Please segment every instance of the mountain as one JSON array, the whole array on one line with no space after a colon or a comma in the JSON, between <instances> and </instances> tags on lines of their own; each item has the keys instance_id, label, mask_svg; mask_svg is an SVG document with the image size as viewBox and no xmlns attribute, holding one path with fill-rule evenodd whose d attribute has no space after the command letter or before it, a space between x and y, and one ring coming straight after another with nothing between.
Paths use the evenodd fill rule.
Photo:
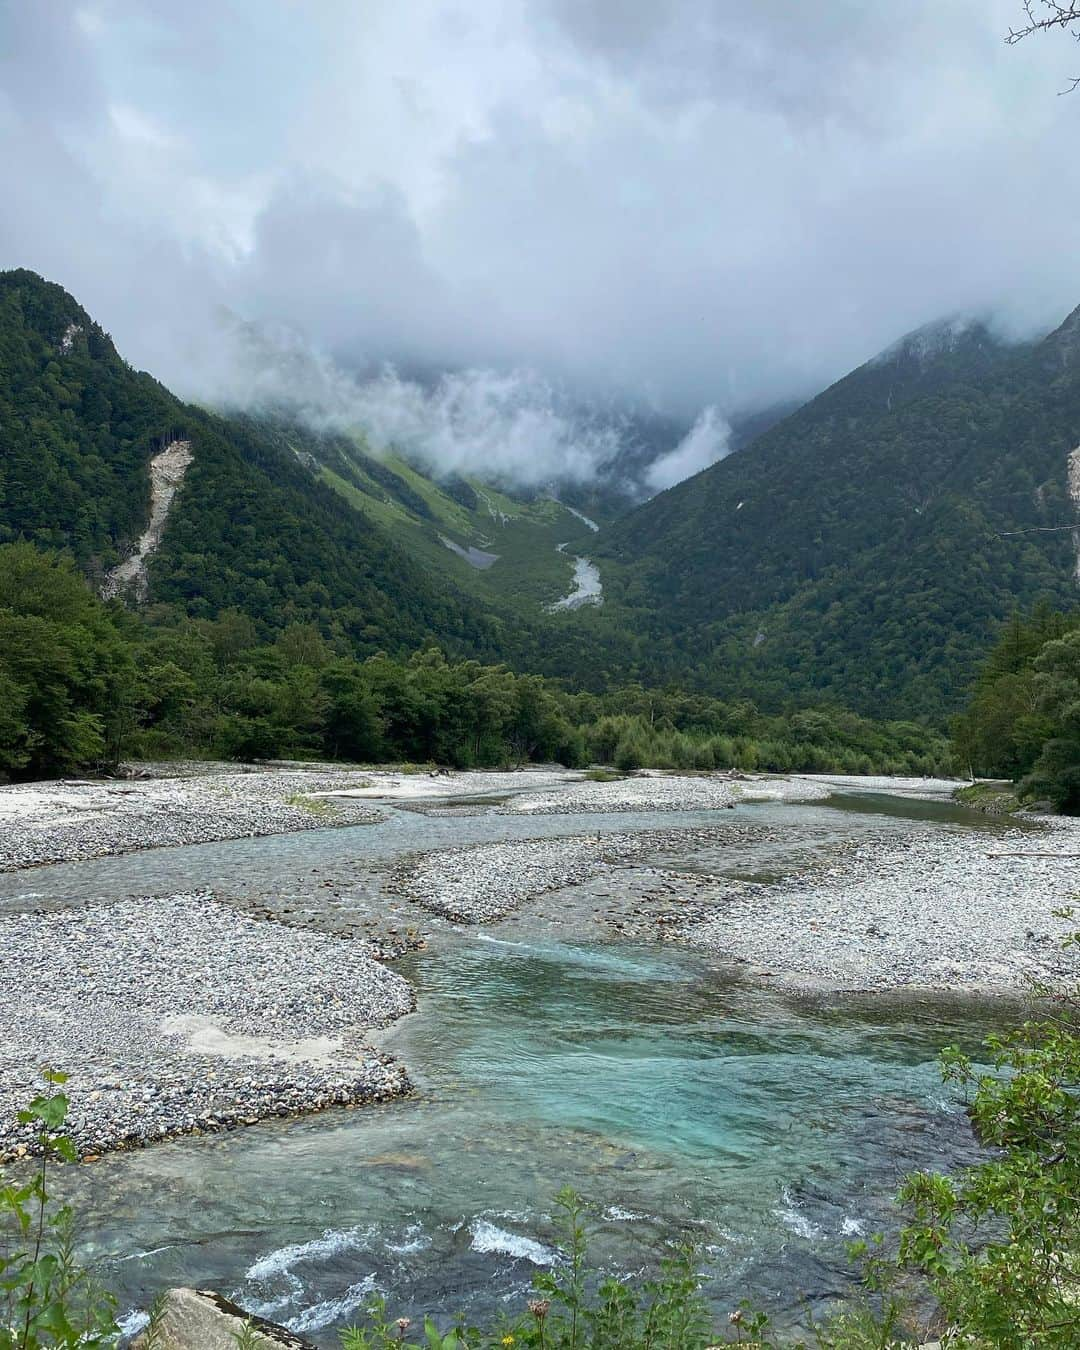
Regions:
<instances>
[{"instance_id":1,"label":"mountain","mask_svg":"<svg viewBox=\"0 0 1080 1350\"><path fill-rule=\"evenodd\" d=\"M776 709L788 703L834 701L868 713L939 720L962 703L972 675L1010 611L1046 600L1059 609L1075 605L1080 525L1072 493L1079 494L1080 310L1038 343L1006 345L983 323L948 321L916 331L785 417L778 408L742 423L731 439L741 447L714 466L622 515L606 500L596 520L556 486L524 493L471 476L436 477L394 447L372 446L360 432L316 432L291 416L220 416L186 403L121 359L108 336L64 289L25 271L0 273L0 542L22 538L72 555L96 589L145 601L154 613L211 617L238 608L266 638L298 621L313 621L338 650L403 652L433 640L453 654L497 660L596 690L624 680L678 684ZM675 430L659 421L634 442L642 464Z\"/></svg>"},{"instance_id":2,"label":"mountain","mask_svg":"<svg viewBox=\"0 0 1080 1350\"><path fill-rule=\"evenodd\" d=\"M1070 492L1069 459L1080 439L1080 316L1079 309L1042 341L1008 346L981 323L944 322L911 334L757 437L747 448L654 498L603 531L595 547L605 579L607 622L621 622L650 640L660 666L714 689L737 691L765 700L826 695L875 714L940 715L957 707L999 624L1014 609L1043 599L1070 608L1077 600L1077 510Z\"/></svg>"},{"instance_id":3,"label":"mountain","mask_svg":"<svg viewBox=\"0 0 1080 1350\"><path fill-rule=\"evenodd\" d=\"M359 651L415 647L433 635L454 650L491 654L501 651L500 623L438 573L433 573L256 424L218 417L180 401L154 379L127 366L106 334L64 289L25 270L0 273L0 542L24 538L46 547L68 550L97 585L133 550L151 515L151 460L169 445L190 446L191 461L148 566L149 599L175 604L194 616L211 616L233 607L245 611L264 634L302 618L339 633Z\"/></svg>"},{"instance_id":4,"label":"mountain","mask_svg":"<svg viewBox=\"0 0 1080 1350\"><path fill-rule=\"evenodd\" d=\"M614 628L601 637L586 607L548 609L573 591L577 551L595 538L596 526L577 509L541 494L514 497L476 479L433 480L393 451L375 455L360 435L323 434L283 417L221 416L182 401L149 375L133 370L118 354L109 336L63 288L28 271L0 272L0 543L22 539L71 554L95 589L208 619L234 608L249 616L264 639L297 621L309 621L353 655L409 651L433 640L453 655L507 661L524 670L561 675L599 688L614 672L639 672L634 640Z\"/></svg>"},{"instance_id":5,"label":"mountain","mask_svg":"<svg viewBox=\"0 0 1080 1350\"><path fill-rule=\"evenodd\" d=\"M574 555L587 550L600 525L578 509L542 492L527 495L496 486L470 475L431 476L394 449L372 450L362 432L317 434L294 421L278 417L250 423L263 435L278 438L317 478L332 488L354 509L391 538L431 574L444 576L485 606L503 605L536 619L573 589Z\"/></svg>"}]
</instances>

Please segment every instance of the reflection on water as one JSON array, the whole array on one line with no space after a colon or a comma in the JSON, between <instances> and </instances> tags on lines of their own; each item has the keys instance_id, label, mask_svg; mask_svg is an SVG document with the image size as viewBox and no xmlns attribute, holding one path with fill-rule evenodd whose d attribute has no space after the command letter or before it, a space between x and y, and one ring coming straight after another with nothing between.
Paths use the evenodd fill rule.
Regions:
<instances>
[{"instance_id":1,"label":"reflection on water","mask_svg":"<svg viewBox=\"0 0 1080 1350\"><path fill-rule=\"evenodd\" d=\"M1040 823L1009 815L999 816L975 810L957 803L921 798L902 798L880 793L846 791L833 794L828 800L829 809L856 813L862 816L881 816L896 820L923 821L961 826L965 829L997 834L1009 828L1030 832L1042 832L1045 827Z\"/></svg>"}]
</instances>

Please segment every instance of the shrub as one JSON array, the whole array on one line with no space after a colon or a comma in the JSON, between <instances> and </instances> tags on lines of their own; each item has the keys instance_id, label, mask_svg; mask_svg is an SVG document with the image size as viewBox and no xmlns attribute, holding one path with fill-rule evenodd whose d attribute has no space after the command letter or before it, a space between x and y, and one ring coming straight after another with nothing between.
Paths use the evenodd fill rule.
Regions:
<instances>
[{"instance_id":1,"label":"shrub","mask_svg":"<svg viewBox=\"0 0 1080 1350\"><path fill-rule=\"evenodd\" d=\"M1048 1002L1046 1013L1010 1034L986 1041L996 1072L977 1074L967 1058L952 1048L942 1053L946 1079L974 1091L970 1115L981 1140L995 1151L987 1160L952 1177L922 1172L907 1179L899 1197L912 1211L912 1221L901 1234L900 1264L924 1275L952 1330L949 1344L1021 1350L1033 1347L1057 1350L1080 1345L1080 996L1043 992Z\"/></svg>"},{"instance_id":2,"label":"shrub","mask_svg":"<svg viewBox=\"0 0 1080 1350\"><path fill-rule=\"evenodd\" d=\"M7 1181L0 1189L0 1325L0 1350L42 1350L46 1347L99 1350L116 1345L117 1335L113 1301L74 1259L71 1210L52 1205L46 1185L51 1163L77 1160L73 1143L62 1132L69 1100L59 1091L37 1096L17 1119L36 1127L39 1163L31 1179L20 1185ZM45 1077L51 1089L63 1085L66 1075L47 1071Z\"/></svg>"},{"instance_id":3,"label":"shrub","mask_svg":"<svg viewBox=\"0 0 1080 1350\"><path fill-rule=\"evenodd\" d=\"M565 1189L556 1197L562 1259L560 1265L533 1278L537 1297L529 1301L527 1315L494 1331L482 1332L460 1326L442 1336L429 1318L423 1322L424 1341L405 1340L412 1323L407 1319L389 1321L383 1300L373 1302L366 1331L353 1326L341 1333L342 1350L511 1350L659 1350L704 1350L711 1343L709 1311L700 1293L693 1252L686 1248L675 1249L663 1260L658 1277L635 1286L610 1278L595 1287L588 1268L583 1201L571 1190Z\"/></svg>"}]
</instances>

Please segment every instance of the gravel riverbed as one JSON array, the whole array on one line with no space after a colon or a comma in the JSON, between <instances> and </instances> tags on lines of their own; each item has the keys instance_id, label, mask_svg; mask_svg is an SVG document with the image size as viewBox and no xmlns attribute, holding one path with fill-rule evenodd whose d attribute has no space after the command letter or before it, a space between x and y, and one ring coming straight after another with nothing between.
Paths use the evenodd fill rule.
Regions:
<instances>
[{"instance_id":1,"label":"gravel riverbed","mask_svg":"<svg viewBox=\"0 0 1080 1350\"><path fill-rule=\"evenodd\" d=\"M36 784L0 789L0 871L154 847L382 820L378 800L426 810L519 817L509 831L531 830L520 817L709 810L706 824L625 828L537 825L535 838L508 838L371 859L359 834L355 852L283 881L271 872L230 899L203 890L65 908L60 894L0 918L0 978L5 1014L0 1049L0 1159L29 1148L30 1132L10 1123L39 1085L43 1064L72 1072L72 1131L84 1157L157 1139L399 1095L410 1087L404 1070L366 1042L364 1030L387 1025L414 1007L411 986L377 959L417 946L443 919L462 924L500 924L523 936L546 925L565 934L686 942L748 973L792 988L871 991L905 988L981 993L1017 993L1032 978L1058 984L1080 979L1080 955L1058 945L1069 923L1052 917L1080 888L1080 821L1044 821L1042 829L973 829L947 815L890 823L816 806L835 789L888 792L894 780L808 780L652 773L598 783L551 769L499 775L409 775L279 766L265 772L211 771L133 782ZM909 797L943 798L950 784L912 779L894 786ZM723 809L751 801L811 803L808 811L736 812Z\"/></svg>"},{"instance_id":2,"label":"gravel riverbed","mask_svg":"<svg viewBox=\"0 0 1080 1350\"><path fill-rule=\"evenodd\" d=\"M13 1123L15 1114L38 1088L43 1065L70 1073L71 1132L83 1157L190 1132L205 1132L330 1106L388 1099L409 1090L404 1070L364 1042L365 1030L386 1025L414 1008L413 992L407 981L374 960L364 943L298 930L237 913L204 892L118 902L75 911L0 917L0 986L4 991L5 1036L0 1044L0 1160L16 1156L32 1143L29 1128Z\"/></svg>"},{"instance_id":3,"label":"gravel riverbed","mask_svg":"<svg viewBox=\"0 0 1080 1350\"><path fill-rule=\"evenodd\" d=\"M742 802L765 801L803 802L825 799L832 789L827 783L806 779L740 776L730 777L724 774L681 775L650 771L614 781L594 781L586 779L554 790L520 793L500 809L503 814L534 814L557 815L638 811L691 811L729 808Z\"/></svg>"},{"instance_id":4,"label":"gravel riverbed","mask_svg":"<svg viewBox=\"0 0 1080 1350\"><path fill-rule=\"evenodd\" d=\"M644 854L662 850L683 850L706 844L726 843L730 847L766 838L770 832L760 827L733 822L713 827L696 827L504 842L436 851L415 856L397 870L391 888L429 911L462 923L492 923L537 898L572 888L598 876L624 870Z\"/></svg>"},{"instance_id":5,"label":"gravel riverbed","mask_svg":"<svg viewBox=\"0 0 1080 1350\"><path fill-rule=\"evenodd\" d=\"M847 844L830 865L775 884L734 883L718 879L707 890L698 886L688 911L666 933L791 985L866 990L912 987L983 993L1019 992L1037 981L1060 987L1080 980L1080 951L1060 945L1075 923L1054 916L1080 889L1080 821L1055 820L1042 832L1005 831L997 836L915 825L903 843L887 833Z\"/></svg>"},{"instance_id":6,"label":"gravel riverbed","mask_svg":"<svg viewBox=\"0 0 1080 1350\"><path fill-rule=\"evenodd\" d=\"M368 785L366 776L352 771L257 771L249 772L205 772L136 781L71 781L27 784L0 788L0 872L59 862L78 861L146 849L377 822L383 815L370 804L344 797L316 796Z\"/></svg>"}]
</instances>

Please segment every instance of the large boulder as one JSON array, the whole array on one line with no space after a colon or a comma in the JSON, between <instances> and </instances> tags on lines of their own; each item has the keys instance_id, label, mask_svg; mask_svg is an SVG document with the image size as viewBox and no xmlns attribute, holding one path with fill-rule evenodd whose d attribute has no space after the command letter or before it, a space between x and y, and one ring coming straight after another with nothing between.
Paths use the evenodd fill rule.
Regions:
<instances>
[{"instance_id":1,"label":"large boulder","mask_svg":"<svg viewBox=\"0 0 1080 1350\"><path fill-rule=\"evenodd\" d=\"M312 1343L279 1326L245 1313L242 1309L214 1291L180 1287L167 1291L157 1319L153 1341L144 1330L132 1343L131 1350L147 1350L152 1344L153 1350L236 1350L245 1326L251 1329L251 1344L259 1350L316 1350Z\"/></svg>"}]
</instances>

